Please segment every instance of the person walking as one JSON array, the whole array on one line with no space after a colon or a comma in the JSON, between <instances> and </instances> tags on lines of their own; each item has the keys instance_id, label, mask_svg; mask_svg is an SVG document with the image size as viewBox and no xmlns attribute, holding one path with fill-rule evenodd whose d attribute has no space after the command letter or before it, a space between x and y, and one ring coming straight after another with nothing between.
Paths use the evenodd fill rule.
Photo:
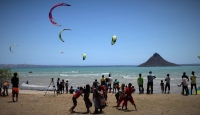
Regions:
<instances>
[{"instance_id":1,"label":"person walking","mask_svg":"<svg viewBox=\"0 0 200 115\"><path fill-rule=\"evenodd\" d=\"M168 95L170 92L170 76L169 78L170 74L167 74L167 76L165 80L166 81L165 88L165 93L166 95L166 90L168 87Z\"/></svg>"}]
</instances>

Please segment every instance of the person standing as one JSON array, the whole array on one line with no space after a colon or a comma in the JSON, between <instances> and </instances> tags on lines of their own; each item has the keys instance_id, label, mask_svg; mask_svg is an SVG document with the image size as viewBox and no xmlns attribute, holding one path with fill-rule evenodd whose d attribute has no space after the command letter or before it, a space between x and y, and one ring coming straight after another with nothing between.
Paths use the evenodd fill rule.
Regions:
<instances>
[{"instance_id":1,"label":"person standing","mask_svg":"<svg viewBox=\"0 0 200 115\"><path fill-rule=\"evenodd\" d=\"M143 82L143 78L141 76L142 74L140 72L139 77L137 81L139 88L139 94L143 94L144 93Z\"/></svg>"},{"instance_id":2,"label":"person standing","mask_svg":"<svg viewBox=\"0 0 200 115\"><path fill-rule=\"evenodd\" d=\"M183 81L185 82L185 85L186 85L186 81L185 80L183 80L183 78L186 78L187 82L189 82L189 79L188 76L186 75L186 72L183 72L183 75L182 75L182 83L183 85L182 85L182 94L184 94L184 88L187 89L187 91L190 91L188 90L188 84L187 84L187 88L186 88L186 86L185 87ZM188 92L187 93L188 93Z\"/></svg>"},{"instance_id":3,"label":"person standing","mask_svg":"<svg viewBox=\"0 0 200 115\"><path fill-rule=\"evenodd\" d=\"M105 79L103 74L101 80L100 78L101 84L101 86L105 84L103 84L105 81Z\"/></svg>"},{"instance_id":4,"label":"person standing","mask_svg":"<svg viewBox=\"0 0 200 115\"><path fill-rule=\"evenodd\" d=\"M58 93L60 93L60 89L61 89L60 84L60 78L58 78L57 81L57 91L59 91Z\"/></svg>"},{"instance_id":5,"label":"person standing","mask_svg":"<svg viewBox=\"0 0 200 115\"><path fill-rule=\"evenodd\" d=\"M182 77L183 89L182 93L184 96L184 89L186 93L186 97L187 96L189 92L188 89L188 79L184 77L183 79Z\"/></svg>"},{"instance_id":6,"label":"person standing","mask_svg":"<svg viewBox=\"0 0 200 115\"><path fill-rule=\"evenodd\" d=\"M4 96L8 96L8 92L9 82L7 81L5 81L3 85L3 94Z\"/></svg>"},{"instance_id":7,"label":"person standing","mask_svg":"<svg viewBox=\"0 0 200 115\"><path fill-rule=\"evenodd\" d=\"M16 97L16 103L18 100L19 86L19 78L16 76L18 76L18 72L17 74L15 71L14 76L11 80L12 86L12 98L13 102L15 102L14 97Z\"/></svg>"},{"instance_id":8,"label":"person standing","mask_svg":"<svg viewBox=\"0 0 200 115\"><path fill-rule=\"evenodd\" d=\"M196 95L197 95L197 91L196 80L197 76L196 78L195 73L193 70L191 74L193 75L190 76L191 82L191 94L192 96L193 85L196 91Z\"/></svg>"},{"instance_id":9,"label":"person standing","mask_svg":"<svg viewBox=\"0 0 200 115\"><path fill-rule=\"evenodd\" d=\"M151 87L151 93L152 95L153 93L153 79L157 78L155 77L157 76L153 76L151 71L150 71L148 76L147 77L148 81L147 86L147 94L149 94L150 92L149 91L149 87Z\"/></svg>"},{"instance_id":10,"label":"person standing","mask_svg":"<svg viewBox=\"0 0 200 115\"><path fill-rule=\"evenodd\" d=\"M151 87L151 93L152 95L153 93L153 79L157 78L155 77L157 76L153 76L151 71L150 71L148 76L147 77L148 81L147 90L147 94L149 94L150 92L149 91L149 87Z\"/></svg>"},{"instance_id":11,"label":"person standing","mask_svg":"<svg viewBox=\"0 0 200 115\"><path fill-rule=\"evenodd\" d=\"M68 93L68 85L69 87L68 79L65 84L66 89L66 93Z\"/></svg>"},{"instance_id":12,"label":"person standing","mask_svg":"<svg viewBox=\"0 0 200 115\"><path fill-rule=\"evenodd\" d=\"M109 76L108 79L109 77L108 85L109 93L111 93L111 91L112 87L111 89L112 80L113 82L110 72L108 76Z\"/></svg>"},{"instance_id":13,"label":"person standing","mask_svg":"<svg viewBox=\"0 0 200 115\"><path fill-rule=\"evenodd\" d=\"M165 88L165 93L166 95L166 90L168 87L168 95L170 92L170 76L169 78L170 74L167 74L167 76L165 80L166 81Z\"/></svg>"}]
</instances>

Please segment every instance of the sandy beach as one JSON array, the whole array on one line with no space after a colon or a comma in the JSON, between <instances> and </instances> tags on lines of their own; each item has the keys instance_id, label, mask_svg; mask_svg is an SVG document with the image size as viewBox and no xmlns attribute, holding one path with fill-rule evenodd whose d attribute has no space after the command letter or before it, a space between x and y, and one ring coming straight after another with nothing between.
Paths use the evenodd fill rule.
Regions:
<instances>
[{"instance_id":1,"label":"sandy beach","mask_svg":"<svg viewBox=\"0 0 200 115\"><path fill-rule=\"evenodd\" d=\"M137 110L136 112L134 108L130 103L129 101L128 106L128 110L121 110L121 107L119 107L119 111L116 107L116 100L114 94L110 93L109 92L108 97L107 105L103 110L103 114L112 115L120 115L122 114L127 115L131 114L138 115L174 115L199 115L200 109L200 105L199 103L200 99L200 95L195 95L183 96L180 94L153 94L149 95L145 94L133 94L134 100L137 106ZM74 109L76 113L71 113L67 110L73 105L72 100L72 94L61 94L57 96L55 96L53 92L51 92L47 93L44 97L45 91L24 90L20 90L18 102L12 102L11 92L9 96L1 97L0 98L0 104L1 102L0 110L0 114L3 115L57 115L78 114L82 114L86 111L85 104L83 100L83 97L79 97L77 101L78 101L78 106ZM91 113L92 115L94 111L94 106L90 107ZM92 94L91 92L90 99L92 99ZM8 91L10 92L12 91L10 90Z\"/></svg>"}]
</instances>

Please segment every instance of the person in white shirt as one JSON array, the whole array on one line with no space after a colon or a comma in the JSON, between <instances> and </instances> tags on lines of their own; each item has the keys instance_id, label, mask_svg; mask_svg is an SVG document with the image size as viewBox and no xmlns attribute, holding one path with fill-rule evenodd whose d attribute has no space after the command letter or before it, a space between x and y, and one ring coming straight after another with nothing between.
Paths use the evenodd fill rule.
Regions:
<instances>
[{"instance_id":1,"label":"person in white shirt","mask_svg":"<svg viewBox=\"0 0 200 115\"><path fill-rule=\"evenodd\" d=\"M184 90L185 90L187 96L189 91L188 90L188 79L186 78L182 78L183 85L182 83L183 87L183 90L184 88L183 92L182 93L184 96Z\"/></svg>"}]
</instances>

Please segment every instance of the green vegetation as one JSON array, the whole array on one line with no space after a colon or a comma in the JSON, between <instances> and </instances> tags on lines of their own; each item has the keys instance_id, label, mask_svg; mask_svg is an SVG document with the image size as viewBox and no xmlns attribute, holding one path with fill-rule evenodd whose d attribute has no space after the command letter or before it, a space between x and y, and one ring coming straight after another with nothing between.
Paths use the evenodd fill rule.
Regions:
<instances>
[{"instance_id":1,"label":"green vegetation","mask_svg":"<svg viewBox=\"0 0 200 115\"><path fill-rule=\"evenodd\" d=\"M12 77L13 74L9 68L3 68L5 69L0 69L0 81L1 83L0 84L2 84L7 80L9 80L10 81Z\"/></svg>"}]
</instances>

